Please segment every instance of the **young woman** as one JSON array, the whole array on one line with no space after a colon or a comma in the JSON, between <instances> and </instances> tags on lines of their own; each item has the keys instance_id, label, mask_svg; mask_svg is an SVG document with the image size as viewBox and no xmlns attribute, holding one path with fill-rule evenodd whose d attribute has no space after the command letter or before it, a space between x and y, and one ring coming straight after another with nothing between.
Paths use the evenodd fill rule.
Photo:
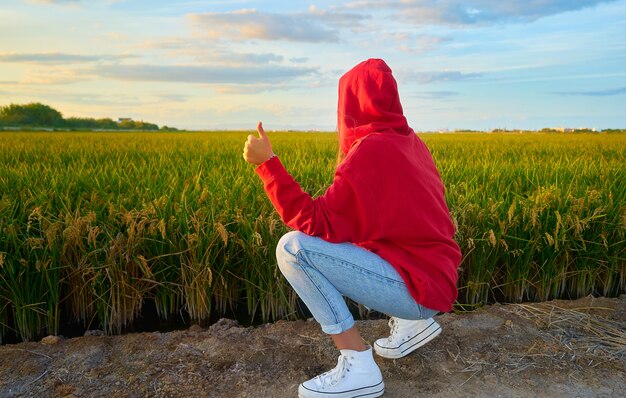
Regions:
<instances>
[{"instance_id":1,"label":"young woman","mask_svg":"<svg viewBox=\"0 0 626 398\"><path fill-rule=\"evenodd\" d=\"M384 358L400 358L420 347L440 333L441 327L431 318L440 311L449 312L457 295L457 270L461 257L460 249L453 239L454 229L444 197L444 188L428 149L408 125L400 103L396 82L389 67L381 59L369 59L352 68L339 80L338 129L340 151L345 157L337 166L333 182L324 194L314 199L304 192L275 155L260 122L257 127L260 138L250 135L244 147L244 160L259 166L255 169L264 184L265 191L284 222L295 230L284 235L278 243L277 258L281 271L341 353L336 368L300 384L299 397L378 397L384 393L384 385L381 373L373 358L372 348L361 339L343 296L390 316L391 336L376 341L373 349Z\"/></svg>"}]
</instances>

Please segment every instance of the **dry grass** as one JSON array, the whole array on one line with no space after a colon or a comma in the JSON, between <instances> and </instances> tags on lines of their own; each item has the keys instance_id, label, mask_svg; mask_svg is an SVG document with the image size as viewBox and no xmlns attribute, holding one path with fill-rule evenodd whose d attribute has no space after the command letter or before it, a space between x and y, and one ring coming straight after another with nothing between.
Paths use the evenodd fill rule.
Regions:
<instances>
[{"instance_id":1,"label":"dry grass","mask_svg":"<svg viewBox=\"0 0 626 398\"><path fill-rule=\"evenodd\" d=\"M600 307L563 308L551 303L534 303L532 304L517 304L508 306L514 313L532 321L539 326L546 329L549 335L561 346L565 348L571 360L580 359L588 359L591 367L605 361L621 361L626 362L626 324L621 321L611 319L597 313L611 309Z\"/></svg>"}]
</instances>

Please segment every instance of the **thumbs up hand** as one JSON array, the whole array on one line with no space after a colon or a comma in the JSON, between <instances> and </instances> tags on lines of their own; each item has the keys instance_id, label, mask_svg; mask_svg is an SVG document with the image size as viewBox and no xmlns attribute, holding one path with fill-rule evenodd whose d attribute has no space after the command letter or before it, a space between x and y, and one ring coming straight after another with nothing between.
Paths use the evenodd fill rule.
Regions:
<instances>
[{"instance_id":1,"label":"thumbs up hand","mask_svg":"<svg viewBox=\"0 0 626 398\"><path fill-rule=\"evenodd\" d=\"M259 165L268 160L274 155L270 141L262 126L262 122L258 122L257 129L259 135L258 139L255 135L249 135L247 140L245 143L243 151L243 158L248 162L257 165Z\"/></svg>"}]
</instances>

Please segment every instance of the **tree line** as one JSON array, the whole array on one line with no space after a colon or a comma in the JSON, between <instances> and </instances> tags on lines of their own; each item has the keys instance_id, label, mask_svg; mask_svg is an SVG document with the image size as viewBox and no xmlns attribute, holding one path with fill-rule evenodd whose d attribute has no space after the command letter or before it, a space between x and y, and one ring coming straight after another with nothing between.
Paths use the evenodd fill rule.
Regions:
<instances>
[{"instance_id":1,"label":"tree line","mask_svg":"<svg viewBox=\"0 0 626 398\"><path fill-rule=\"evenodd\" d=\"M160 128L157 124L141 121L136 121L129 119L125 119L118 121L108 118L97 119L93 118L84 118L74 117L64 118L60 112L50 106L40 103L31 103L23 105L13 104L5 106L0 106L0 127L17 127L21 128L38 127L68 129L94 129L117 130L176 130L175 128L164 126Z\"/></svg>"}]
</instances>

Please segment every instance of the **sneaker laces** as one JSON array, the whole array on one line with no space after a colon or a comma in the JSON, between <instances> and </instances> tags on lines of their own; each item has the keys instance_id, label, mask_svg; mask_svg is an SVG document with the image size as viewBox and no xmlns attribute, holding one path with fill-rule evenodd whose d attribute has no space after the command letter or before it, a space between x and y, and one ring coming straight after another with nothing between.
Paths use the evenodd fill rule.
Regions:
<instances>
[{"instance_id":1,"label":"sneaker laces","mask_svg":"<svg viewBox=\"0 0 626 398\"><path fill-rule=\"evenodd\" d=\"M390 334L387 339L389 343L391 343L395 341L396 335L398 331L398 324L397 320L393 317L391 317L388 322L388 326L391 328Z\"/></svg>"},{"instance_id":2,"label":"sneaker laces","mask_svg":"<svg viewBox=\"0 0 626 398\"><path fill-rule=\"evenodd\" d=\"M315 380L318 388L322 389L334 386L342 380L345 376L345 373L350 371L349 369L351 365L350 361L351 357L342 354L338 359L338 362L336 367L316 377Z\"/></svg>"}]
</instances>

